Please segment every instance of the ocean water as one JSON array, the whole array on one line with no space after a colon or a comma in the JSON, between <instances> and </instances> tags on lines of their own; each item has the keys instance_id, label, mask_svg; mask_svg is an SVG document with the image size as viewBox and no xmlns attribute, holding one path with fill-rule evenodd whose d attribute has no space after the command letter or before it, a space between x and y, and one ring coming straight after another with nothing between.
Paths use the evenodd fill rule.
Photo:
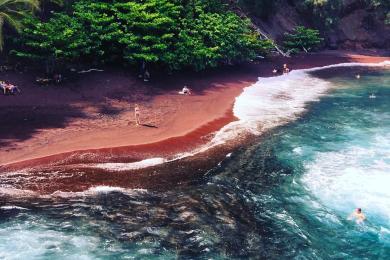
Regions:
<instances>
[{"instance_id":1,"label":"ocean water","mask_svg":"<svg viewBox=\"0 0 390 260\"><path fill-rule=\"evenodd\" d=\"M265 79L246 89L237 100L234 111L241 120L226 127L216 135L214 142L220 143L246 130L257 135L250 144L229 154L221 164L211 169L199 183L163 192L124 189L119 187L96 187L83 192L57 192L51 195L37 196L22 192L8 183L0 183L3 191L0 195L0 259L238 259L242 258L265 259L390 259L390 144L390 68L382 66L376 67L343 65L316 70L294 72L287 76ZM348 216L356 207L361 207L368 219L362 225L348 220Z\"/></svg>"}]
</instances>

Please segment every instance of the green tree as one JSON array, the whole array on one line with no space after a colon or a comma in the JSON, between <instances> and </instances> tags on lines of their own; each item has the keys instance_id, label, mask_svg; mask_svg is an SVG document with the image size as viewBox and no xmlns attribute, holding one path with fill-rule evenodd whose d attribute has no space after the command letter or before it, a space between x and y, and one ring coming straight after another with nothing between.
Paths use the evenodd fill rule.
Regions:
<instances>
[{"instance_id":1,"label":"green tree","mask_svg":"<svg viewBox=\"0 0 390 260\"><path fill-rule=\"evenodd\" d=\"M32 17L26 18L24 21L24 28L21 32L21 36L18 40L19 48L10 52L18 57L38 61L43 61L50 67L50 71L57 63L73 62L80 61L82 57L92 52L92 44L81 23L77 20L65 14L54 14L54 16L46 22L41 22L38 18Z\"/></svg>"},{"instance_id":2,"label":"green tree","mask_svg":"<svg viewBox=\"0 0 390 260\"><path fill-rule=\"evenodd\" d=\"M285 48L294 52L306 51L306 52L310 51L314 48L318 47L322 42L324 38L321 38L318 30L302 27L304 26L297 26L292 33L286 33L284 37L284 41L283 44Z\"/></svg>"},{"instance_id":3,"label":"green tree","mask_svg":"<svg viewBox=\"0 0 390 260\"><path fill-rule=\"evenodd\" d=\"M91 43L95 52L93 53L94 57L102 62L112 62L122 58L124 46L119 42L124 33L124 26L118 17L118 11L113 1L99 1L83 0L76 3L74 7L74 19L77 19L83 25L83 30L87 33Z\"/></svg>"},{"instance_id":4,"label":"green tree","mask_svg":"<svg viewBox=\"0 0 390 260\"><path fill-rule=\"evenodd\" d=\"M173 43L175 40L175 36L179 30L179 22L181 6L176 4L172 1L166 0L146 0L142 2L133 1L117 2L115 5L117 16L122 26L123 33L118 41L125 46L124 58L131 62L135 62L144 61L150 63L162 63L166 60L165 55L169 55L172 50Z\"/></svg>"},{"instance_id":5,"label":"green tree","mask_svg":"<svg viewBox=\"0 0 390 260\"><path fill-rule=\"evenodd\" d=\"M245 61L252 59L258 55L268 51L272 46L271 42L267 41L261 41L258 34L250 29L248 20L243 20L231 12L228 12L223 14L209 13L200 14L196 20L188 19L183 20L183 27L180 31L175 47L175 51L168 63L173 65L174 68L187 67L191 67L197 70L202 70L208 67L215 67L222 64L228 64Z\"/></svg>"},{"instance_id":6,"label":"green tree","mask_svg":"<svg viewBox=\"0 0 390 260\"><path fill-rule=\"evenodd\" d=\"M267 53L272 46L271 42L260 40L258 33L251 29L249 20L241 18L234 13L228 11L222 0L145 0L141 1L131 0L79 0L73 5L71 14L56 13L49 19L30 18L25 20L25 27L20 38L16 40L18 45L13 52L18 57L38 60L62 62L77 62L81 59L98 62L126 62L134 64L144 62L172 70L178 70L185 67L200 70L225 64L230 64L250 60L260 54Z\"/></svg>"},{"instance_id":7,"label":"green tree","mask_svg":"<svg viewBox=\"0 0 390 260\"><path fill-rule=\"evenodd\" d=\"M5 24L6 24L13 28L14 30L19 31L21 30L22 26L21 20L28 14L34 10L38 9L39 5L38 0L0 0L0 51L2 51L4 46L4 39L3 28Z\"/></svg>"}]
</instances>

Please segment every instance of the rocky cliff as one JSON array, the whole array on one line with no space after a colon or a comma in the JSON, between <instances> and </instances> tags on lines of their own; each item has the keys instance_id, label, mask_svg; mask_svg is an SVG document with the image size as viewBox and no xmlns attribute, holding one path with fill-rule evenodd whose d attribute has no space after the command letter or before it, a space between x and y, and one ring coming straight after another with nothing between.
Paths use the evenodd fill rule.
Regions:
<instances>
[{"instance_id":1,"label":"rocky cliff","mask_svg":"<svg viewBox=\"0 0 390 260\"><path fill-rule=\"evenodd\" d=\"M261 17L257 16L253 10L243 10L256 26L267 35L278 42L282 41L283 35L286 31L291 31L295 26L302 25L319 29L325 40L326 47L333 49L352 49L377 48L390 49L390 24L386 24L386 20L390 10L383 6L378 7L374 7L363 0L341 0L333 2L338 2L338 6L325 14L308 8L304 9L300 3L304 1L284 0L279 0L277 6L266 16ZM328 20L332 22L327 24Z\"/></svg>"}]
</instances>

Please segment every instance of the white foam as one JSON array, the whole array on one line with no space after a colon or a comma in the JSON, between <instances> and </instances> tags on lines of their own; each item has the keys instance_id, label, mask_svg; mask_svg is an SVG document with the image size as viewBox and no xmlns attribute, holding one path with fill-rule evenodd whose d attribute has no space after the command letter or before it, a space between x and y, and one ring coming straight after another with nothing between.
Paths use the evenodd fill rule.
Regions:
<instances>
[{"instance_id":1,"label":"white foam","mask_svg":"<svg viewBox=\"0 0 390 260\"><path fill-rule=\"evenodd\" d=\"M134 170L155 166L166 162L169 161L163 158L152 158L150 159L146 159L138 162L128 163L103 163L94 165L95 168L117 171L123 171Z\"/></svg>"},{"instance_id":2,"label":"white foam","mask_svg":"<svg viewBox=\"0 0 390 260\"><path fill-rule=\"evenodd\" d=\"M65 198L78 197L95 196L101 194L108 194L114 192L119 192L128 195L135 195L148 192L146 189L131 189L119 187L111 186L94 186L96 187L92 187L87 190L79 192L69 192L57 191L49 195L42 195L39 197L58 197Z\"/></svg>"},{"instance_id":3,"label":"white foam","mask_svg":"<svg viewBox=\"0 0 390 260\"><path fill-rule=\"evenodd\" d=\"M258 82L244 89L243 93L236 99L233 110L234 114L239 120L228 124L217 132L209 143L196 149L190 153L182 153L170 159L158 158L152 158L137 162L131 163L103 163L91 166L97 168L116 171L123 171L140 169L155 166L174 161L200 153L216 146L221 145L234 139L243 134L248 133L259 135L272 128L283 125L296 119L304 112L308 102L318 101L320 97L333 87L331 83L310 75L309 72L336 67L349 67L353 66L376 67L390 66L390 61L386 61L379 63L345 63L313 68L311 69L295 70L288 74L276 77L259 78Z\"/></svg>"},{"instance_id":4,"label":"white foam","mask_svg":"<svg viewBox=\"0 0 390 260\"><path fill-rule=\"evenodd\" d=\"M27 210L29 209L17 206L12 206L12 205L10 206L1 206L0 209L5 210Z\"/></svg>"},{"instance_id":5,"label":"white foam","mask_svg":"<svg viewBox=\"0 0 390 260\"><path fill-rule=\"evenodd\" d=\"M278 126L295 119L304 111L307 102L318 101L320 97L334 86L327 81L312 76L307 72L311 72L336 67L365 66L384 66L390 64L390 61L376 64L358 63L345 63L309 69L299 70L293 71L287 75L268 78L259 78L259 81L250 87L244 89L244 93L237 98L234 108L234 113L249 130L256 134L273 127Z\"/></svg>"},{"instance_id":6,"label":"white foam","mask_svg":"<svg viewBox=\"0 0 390 260\"><path fill-rule=\"evenodd\" d=\"M34 192L30 190L24 190L18 189L8 186L4 186L0 187L0 196L9 195L7 196L18 197L28 197L34 196L38 195Z\"/></svg>"},{"instance_id":7,"label":"white foam","mask_svg":"<svg viewBox=\"0 0 390 260\"><path fill-rule=\"evenodd\" d=\"M334 209L347 215L355 208L362 207L369 220L370 219L382 225L390 227L390 190L388 186L390 182L390 150L387 148L390 141L390 134L381 137L381 139L386 138L385 142L377 142L378 137L373 137L371 142L362 146L347 146L344 150L329 152L318 153L315 159L311 162L305 165L306 172L302 179L305 186L328 207Z\"/></svg>"},{"instance_id":8,"label":"white foam","mask_svg":"<svg viewBox=\"0 0 390 260\"><path fill-rule=\"evenodd\" d=\"M29 198L33 197L46 198L53 198L57 197L62 198L86 197L96 196L100 194L106 194L114 192L119 192L130 196L148 192L148 190L144 189L134 189L126 188L111 186L98 186L92 187L84 191L76 192L71 192L57 191L53 193L49 194L42 195L36 192L29 190L23 190L11 187L10 185L6 187L0 187L0 196L10 196L14 198ZM1 206L0 209L6 210L17 209L23 209L25 208L20 208L16 206Z\"/></svg>"},{"instance_id":9,"label":"white foam","mask_svg":"<svg viewBox=\"0 0 390 260\"><path fill-rule=\"evenodd\" d=\"M19 223L0 229L0 259L39 259L48 254L52 258L77 259L94 259L94 254L98 252L102 253L103 250L99 249L100 242L99 238L85 235L77 235L67 234L64 232L49 230L45 224L38 224L35 222L28 222L20 224Z\"/></svg>"}]
</instances>

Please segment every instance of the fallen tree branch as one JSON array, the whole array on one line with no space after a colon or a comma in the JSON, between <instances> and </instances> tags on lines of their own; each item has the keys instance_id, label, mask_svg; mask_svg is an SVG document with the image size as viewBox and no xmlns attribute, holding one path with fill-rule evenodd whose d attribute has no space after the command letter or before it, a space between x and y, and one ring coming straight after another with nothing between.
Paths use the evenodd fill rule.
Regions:
<instances>
[{"instance_id":1,"label":"fallen tree branch","mask_svg":"<svg viewBox=\"0 0 390 260\"><path fill-rule=\"evenodd\" d=\"M231 0L230 1L230 6L232 6L234 7L232 11L233 11L242 18L245 18L250 20L251 21L252 29L254 29L259 35L265 39L270 40L271 40L272 44L277 52L284 57L290 57L289 53L285 53L275 42L275 41L260 29L257 25L253 23L251 18L243 11L237 3L237 1Z\"/></svg>"}]
</instances>

